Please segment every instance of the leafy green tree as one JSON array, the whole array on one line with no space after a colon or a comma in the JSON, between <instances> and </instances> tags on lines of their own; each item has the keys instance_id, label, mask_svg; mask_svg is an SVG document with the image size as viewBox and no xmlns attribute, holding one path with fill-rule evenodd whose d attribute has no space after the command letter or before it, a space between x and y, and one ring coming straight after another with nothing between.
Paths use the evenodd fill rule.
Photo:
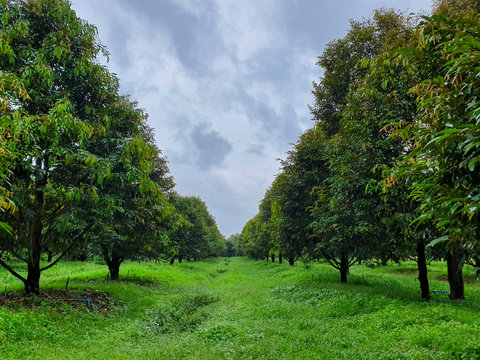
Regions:
<instances>
[{"instance_id":1,"label":"leafy green tree","mask_svg":"<svg viewBox=\"0 0 480 360\"><path fill-rule=\"evenodd\" d=\"M287 157L282 163L282 171L276 178L272 186L271 220L275 230L276 245L281 253L285 256L291 266L303 253L312 253L314 245L309 228L311 221L309 210L314 205L315 199L313 195L314 188L323 182L328 174L327 162L323 158L324 143L327 139L320 125L316 125L302 134L292 150L288 152Z\"/></svg>"},{"instance_id":2,"label":"leafy green tree","mask_svg":"<svg viewBox=\"0 0 480 360\"><path fill-rule=\"evenodd\" d=\"M433 0L433 14L444 14L450 16L463 16L474 15L480 13L480 5L479 1L475 0Z\"/></svg>"},{"instance_id":3,"label":"leafy green tree","mask_svg":"<svg viewBox=\"0 0 480 360\"><path fill-rule=\"evenodd\" d=\"M407 44L412 35L412 27L402 15L390 10L381 9L375 12L372 20L366 20L361 23L352 23L350 30L345 38L331 43L320 59L319 65L325 66L325 74L320 84L315 85L314 92L317 101L312 109L315 119L328 135L319 158L327 165L328 175L316 188L318 197L312 212L314 219L311 224L311 228L317 241L316 250L319 256L325 258L331 265L339 270L341 281L346 282L349 267L359 260L378 258L387 259L393 256L391 242L395 241L392 233L388 234L388 228L385 222L388 215L395 213L390 204L384 202L372 188L367 190L368 186L382 179L378 175L374 176L372 172L376 167L390 166L403 151L401 142L392 142L382 130L385 117L394 116L404 116L405 111L396 113L397 109L388 110L392 101L385 93L387 89L381 80L380 92L376 84L363 85L373 75L366 67L358 65L360 60L365 61L372 60L381 53ZM410 100L406 109L415 108L414 103Z\"/></svg>"},{"instance_id":4,"label":"leafy green tree","mask_svg":"<svg viewBox=\"0 0 480 360\"><path fill-rule=\"evenodd\" d=\"M96 224L97 230L92 240L97 244L109 268L111 280L118 279L120 265L125 259L158 258L165 249L169 240L169 233L179 226L180 218L166 196L173 188L173 180L168 174L168 167L165 159L160 156L160 152L155 145L152 131L146 124L147 115L126 97L119 97L118 102L109 107L110 125L105 138L89 143L89 148L109 159L107 179L99 179L97 209L102 209Z\"/></svg>"},{"instance_id":5,"label":"leafy green tree","mask_svg":"<svg viewBox=\"0 0 480 360\"><path fill-rule=\"evenodd\" d=\"M237 234L233 234L227 238L225 242L226 246L226 251L225 255L228 257L242 256L243 254L241 250L240 249L240 240L241 234L239 233L235 233Z\"/></svg>"},{"instance_id":6,"label":"leafy green tree","mask_svg":"<svg viewBox=\"0 0 480 360\"><path fill-rule=\"evenodd\" d=\"M381 9L375 11L373 17L359 22L351 20L349 31L343 39L334 40L327 44L323 53L318 59L317 65L323 68L323 76L318 83L314 83L313 93L315 101L310 109L315 121L321 124L326 134L330 136L338 132L342 109L345 104L350 85L354 83L356 79L363 76L367 70L356 65L363 59L372 59L383 51L398 48L398 43L404 44L410 38L410 30L399 21L399 14L392 10Z\"/></svg>"},{"instance_id":7,"label":"leafy green tree","mask_svg":"<svg viewBox=\"0 0 480 360\"><path fill-rule=\"evenodd\" d=\"M171 236L173 252L171 259L172 264L175 258L180 262L184 259L199 260L206 257L219 256L225 253L226 247L224 238L218 229L214 217L210 214L206 205L199 197L174 195L173 200L173 205L183 217L186 221L185 226L181 227L175 232Z\"/></svg>"},{"instance_id":8,"label":"leafy green tree","mask_svg":"<svg viewBox=\"0 0 480 360\"><path fill-rule=\"evenodd\" d=\"M451 299L464 299L464 290L462 272L463 265L469 253L478 248L479 222L479 197L478 192L480 181L478 174L477 164L480 159L478 129L478 115L480 111L476 100L478 96L478 83L477 70L479 59L478 55L479 15L471 13L457 15L437 14L421 22L417 48L409 52L408 60L404 60L406 66L425 75L425 80L412 89L418 97L419 111L414 123L402 129L402 136L410 138L416 145L406 157L401 171L416 180L413 186L412 194L422 205L422 214L418 220L434 222L443 235L430 244L445 245Z\"/></svg>"},{"instance_id":9,"label":"leafy green tree","mask_svg":"<svg viewBox=\"0 0 480 360\"><path fill-rule=\"evenodd\" d=\"M9 169L11 173L10 183L6 188L17 208L16 214L2 214L2 220L12 228L12 236L1 236L0 247L28 265L27 277L22 276L0 258L0 264L23 282L27 293L38 293L40 273L56 264L72 246L82 238L91 228L93 213L78 220L71 216L73 209L96 196L96 182L99 177L104 176L99 154L90 153L85 146L89 139L103 137L109 122L105 112L105 104L115 100L118 84L117 79L98 63L97 57L106 52L97 40L95 27L77 18L67 1L57 0L41 0L37 1L0 1L0 37L2 41L0 52L1 83L10 82L17 91L7 90L8 94L2 100L0 133L4 134L7 142L15 144L15 156ZM49 265L40 266L41 254L51 247L54 242L59 256ZM71 236L57 236L62 232Z\"/></svg>"},{"instance_id":10,"label":"leafy green tree","mask_svg":"<svg viewBox=\"0 0 480 360\"><path fill-rule=\"evenodd\" d=\"M251 258L257 260L264 259L268 259L271 246L270 245L270 239L267 232L263 231L265 223L262 222L259 214L248 221L245 225L242 230L241 237L241 248L244 253Z\"/></svg>"}]
</instances>

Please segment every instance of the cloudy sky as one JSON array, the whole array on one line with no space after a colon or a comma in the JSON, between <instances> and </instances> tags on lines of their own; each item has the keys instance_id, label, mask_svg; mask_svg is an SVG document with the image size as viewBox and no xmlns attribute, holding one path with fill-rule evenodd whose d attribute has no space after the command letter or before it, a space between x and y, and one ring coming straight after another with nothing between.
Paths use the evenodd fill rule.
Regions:
<instances>
[{"instance_id":1,"label":"cloudy sky","mask_svg":"<svg viewBox=\"0 0 480 360\"><path fill-rule=\"evenodd\" d=\"M283 158L300 133L312 125L307 104L312 104L312 81L317 81L323 72L314 64L327 42L345 36L350 19L358 20L371 15L373 10L385 6L417 13L422 9L429 12L430 0L134 0L73 0L73 7L80 17L97 26L100 40L110 51L109 69L120 77L122 92L131 95L149 114L149 123L155 130L158 146L169 159L169 166L180 194L201 196L216 219L220 229L226 236L240 231L247 220L256 214L259 203L278 170L278 158Z\"/></svg>"}]
</instances>

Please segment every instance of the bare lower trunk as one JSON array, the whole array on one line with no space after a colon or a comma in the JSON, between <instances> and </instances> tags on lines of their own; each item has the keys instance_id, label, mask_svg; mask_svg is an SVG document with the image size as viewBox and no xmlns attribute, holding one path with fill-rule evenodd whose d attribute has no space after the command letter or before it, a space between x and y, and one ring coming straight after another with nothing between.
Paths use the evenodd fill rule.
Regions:
<instances>
[{"instance_id":1,"label":"bare lower trunk","mask_svg":"<svg viewBox=\"0 0 480 360\"><path fill-rule=\"evenodd\" d=\"M288 260L290 266L293 266L295 262L295 259L293 257L289 257Z\"/></svg>"},{"instance_id":2,"label":"bare lower trunk","mask_svg":"<svg viewBox=\"0 0 480 360\"><path fill-rule=\"evenodd\" d=\"M421 294L422 298L429 302L431 295L429 289L427 266L425 252L425 243L419 242L416 247L417 257L417 264L419 276L418 277L420 284Z\"/></svg>"},{"instance_id":3,"label":"bare lower trunk","mask_svg":"<svg viewBox=\"0 0 480 360\"><path fill-rule=\"evenodd\" d=\"M448 273L448 280L450 288L450 293L449 297L453 300L464 299L464 287L463 276L462 272L465 260L465 255L458 246L449 251L446 256Z\"/></svg>"},{"instance_id":4,"label":"bare lower trunk","mask_svg":"<svg viewBox=\"0 0 480 360\"><path fill-rule=\"evenodd\" d=\"M271 257L272 262L274 263L275 261L275 254L272 254Z\"/></svg>"},{"instance_id":5,"label":"bare lower trunk","mask_svg":"<svg viewBox=\"0 0 480 360\"><path fill-rule=\"evenodd\" d=\"M170 260L170 265L173 265L175 260L175 257L172 257Z\"/></svg>"},{"instance_id":6,"label":"bare lower trunk","mask_svg":"<svg viewBox=\"0 0 480 360\"><path fill-rule=\"evenodd\" d=\"M37 266L30 264L28 266L28 273L27 278L24 284L25 291L27 295L39 295L39 289L40 273L41 275L39 264L36 264Z\"/></svg>"},{"instance_id":7,"label":"bare lower trunk","mask_svg":"<svg viewBox=\"0 0 480 360\"><path fill-rule=\"evenodd\" d=\"M41 271L40 269L41 247L43 220L42 216L43 210L44 195L42 190L37 190L35 194L35 203L36 215L32 222L30 232L30 237L31 245L27 270L28 270L26 281L24 283L26 295L39 295L39 283Z\"/></svg>"},{"instance_id":8,"label":"bare lower trunk","mask_svg":"<svg viewBox=\"0 0 480 360\"><path fill-rule=\"evenodd\" d=\"M341 282L343 283L347 283L347 278L349 266L348 265L348 255L345 253L341 255L340 262L340 272Z\"/></svg>"},{"instance_id":9,"label":"bare lower trunk","mask_svg":"<svg viewBox=\"0 0 480 360\"><path fill-rule=\"evenodd\" d=\"M118 280L119 276L119 272L120 264L119 262L113 262L109 264L108 265L108 266L110 274L110 279L113 280Z\"/></svg>"},{"instance_id":10,"label":"bare lower trunk","mask_svg":"<svg viewBox=\"0 0 480 360\"><path fill-rule=\"evenodd\" d=\"M108 250L109 249L103 248L102 251L103 255L108 267L110 274L110 280L118 280L119 276L119 269L122 262L124 261L125 257L121 256L115 252L115 249L112 250L110 256Z\"/></svg>"},{"instance_id":11,"label":"bare lower trunk","mask_svg":"<svg viewBox=\"0 0 480 360\"><path fill-rule=\"evenodd\" d=\"M283 260L283 258L281 254L279 256L279 264L282 264Z\"/></svg>"}]
</instances>

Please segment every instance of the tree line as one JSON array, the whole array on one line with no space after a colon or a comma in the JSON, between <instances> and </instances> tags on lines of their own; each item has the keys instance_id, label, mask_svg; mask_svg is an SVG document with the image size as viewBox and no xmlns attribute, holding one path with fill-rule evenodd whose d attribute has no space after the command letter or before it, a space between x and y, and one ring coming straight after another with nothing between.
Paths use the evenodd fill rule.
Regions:
<instances>
[{"instance_id":1,"label":"tree line","mask_svg":"<svg viewBox=\"0 0 480 360\"><path fill-rule=\"evenodd\" d=\"M121 263L126 259L137 259L196 260L210 256L223 255L226 250L224 238L203 201L197 197L179 195L175 190L166 159L156 145L152 129L148 126L146 113L128 96L119 93L119 79L101 63L102 57L109 57L106 48L97 40L97 28L76 16L68 0L0 0L0 265L24 283L26 294L38 294L41 273L65 258L82 259L95 255L103 257L108 266L111 279L117 279ZM15 265L19 262L26 263L26 274Z\"/></svg>"},{"instance_id":2,"label":"tree line","mask_svg":"<svg viewBox=\"0 0 480 360\"><path fill-rule=\"evenodd\" d=\"M462 272L465 262L480 267L480 174L478 165L480 160L480 66L480 6L477 0L436 0L431 15L417 17L385 8L375 11L371 18L352 22L346 36L327 44L317 63L323 70L323 77L313 85L314 104L310 108L315 125L302 134L282 162L280 171L260 202L258 214L246 223L238 239L240 250L253 259L286 259L291 266L300 258L323 260L339 270L341 282L346 283L350 267L355 263L396 261L416 259L422 297L428 301L431 297L428 281L427 264L431 259L446 260L451 299L464 299L464 289Z\"/></svg>"}]
</instances>

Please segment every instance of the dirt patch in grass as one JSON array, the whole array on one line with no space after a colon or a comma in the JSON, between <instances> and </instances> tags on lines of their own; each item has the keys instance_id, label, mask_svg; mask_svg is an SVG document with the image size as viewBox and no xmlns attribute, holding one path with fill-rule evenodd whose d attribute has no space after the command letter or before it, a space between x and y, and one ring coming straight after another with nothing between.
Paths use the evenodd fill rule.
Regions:
<instances>
[{"instance_id":1,"label":"dirt patch in grass","mask_svg":"<svg viewBox=\"0 0 480 360\"><path fill-rule=\"evenodd\" d=\"M418 270L416 269L395 269L394 272L401 274L414 275L418 275Z\"/></svg>"},{"instance_id":2,"label":"dirt patch in grass","mask_svg":"<svg viewBox=\"0 0 480 360\"><path fill-rule=\"evenodd\" d=\"M52 308L60 312L67 311L73 309L77 309L89 312L108 313L112 308L121 306L121 303L117 302L105 292L94 290L75 290L43 289L39 296L31 296L27 297L22 291L9 292L0 294L0 306L5 306L10 309L29 308L31 309L43 307L47 307Z\"/></svg>"},{"instance_id":3,"label":"dirt patch in grass","mask_svg":"<svg viewBox=\"0 0 480 360\"><path fill-rule=\"evenodd\" d=\"M464 276L463 279L465 283L473 283L477 282L477 280L475 276ZM449 277L443 275L435 277L436 280L448 282L448 278Z\"/></svg>"}]
</instances>

